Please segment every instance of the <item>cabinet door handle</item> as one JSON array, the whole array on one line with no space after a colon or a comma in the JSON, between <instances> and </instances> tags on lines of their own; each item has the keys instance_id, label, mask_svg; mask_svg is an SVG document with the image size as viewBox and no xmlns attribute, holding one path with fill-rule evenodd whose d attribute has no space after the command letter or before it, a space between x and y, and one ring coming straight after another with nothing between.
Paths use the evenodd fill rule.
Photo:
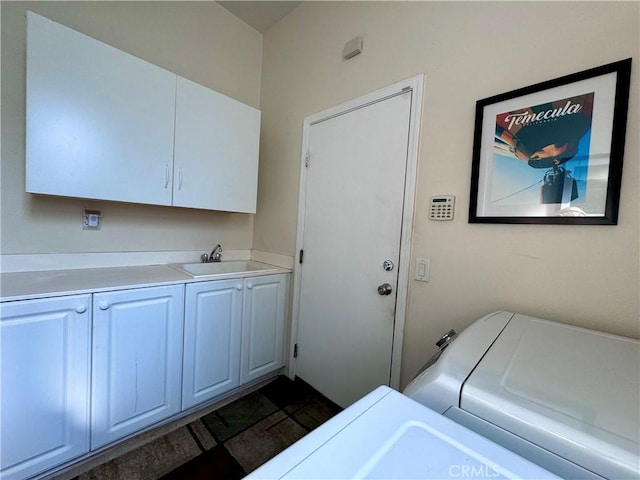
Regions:
<instances>
[{"instance_id":1,"label":"cabinet door handle","mask_svg":"<svg viewBox=\"0 0 640 480\"><path fill-rule=\"evenodd\" d=\"M78 314L82 314L86 312L87 308L87 306L85 305L79 305L76 307L76 311Z\"/></svg>"},{"instance_id":2,"label":"cabinet door handle","mask_svg":"<svg viewBox=\"0 0 640 480\"><path fill-rule=\"evenodd\" d=\"M251 289L253 288L253 284L249 283L247 285L247 289Z\"/></svg>"},{"instance_id":3,"label":"cabinet door handle","mask_svg":"<svg viewBox=\"0 0 640 480\"><path fill-rule=\"evenodd\" d=\"M183 181L183 171L181 166L179 169L179 190L181 190Z\"/></svg>"},{"instance_id":4,"label":"cabinet door handle","mask_svg":"<svg viewBox=\"0 0 640 480\"><path fill-rule=\"evenodd\" d=\"M108 309L110 305L106 302L103 302L99 304L99 308L102 310L106 310Z\"/></svg>"},{"instance_id":5,"label":"cabinet door handle","mask_svg":"<svg viewBox=\"0 0 640 480\"><path fill-rule=\"evenodd\" d=\"M164 187L165 189L168 188L169 180L169 165L167 164L165 164L165 176Z\"/></svg>"},{"instance_id":6,"label":"cabinet door handle","mask_svg":"<svg viewBox=\"0 0 640 480\"><path fill-rule=\"evenodd\" d=\"M236 287L237 290L242 290L242 284L237 284Z\"/></svg>"}]
</instances>

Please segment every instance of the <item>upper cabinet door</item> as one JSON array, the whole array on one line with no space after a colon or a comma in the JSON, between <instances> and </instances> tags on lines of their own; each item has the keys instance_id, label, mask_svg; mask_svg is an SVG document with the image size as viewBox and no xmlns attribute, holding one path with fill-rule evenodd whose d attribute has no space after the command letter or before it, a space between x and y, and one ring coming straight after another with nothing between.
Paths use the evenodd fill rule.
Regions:
<instances>
[{"instance_id":1,"label":"upper cabinet door","mask_svg":"<svg viewBox=\"0 0 640 480\"><path fill-rule=\"evenodd\" d=\"M163 205L171 205L176 75L117 49L28 11L27 17L26 154L26 192Z\"/></svg>"},{"instance_id":2,"label":"upper cabinet door","mask_svg":"<svg viewBox=\"0 0 640 480\"><path fill-rule=\"evenodd\" d=\"M256 213L260 111L179 76L177 80L174 180L173 205L177 206L247 213Z\"/></svg>"}]
</instances>

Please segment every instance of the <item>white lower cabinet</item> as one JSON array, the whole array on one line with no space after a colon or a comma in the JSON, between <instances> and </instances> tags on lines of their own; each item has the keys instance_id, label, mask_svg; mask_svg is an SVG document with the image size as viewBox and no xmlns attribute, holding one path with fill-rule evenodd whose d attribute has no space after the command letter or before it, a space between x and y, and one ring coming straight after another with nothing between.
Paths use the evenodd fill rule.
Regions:
<instances>
[{"instance_id":1,"label":"white lower cabinet","mask_svg":"<svg viewBox=\"0 0 640 480\"><path fill-rule=\"evenodd\" d=\"M37 475L155 424L280 369L284 364L284 334L289 283L289 273L255 277L190 283L0 303L1 381L0 478L21 479Z\"/></svg>"},{"instance_id":2,"label":"white lower cabinet","mask_svg":"<svg viewBox=\"0 0 640 480\"><path fill-rule=\"evenodd\" d=\"M27 478L70 460L89 451L89 380L91 321L91 294L9 302L0 304L1 371L1 472L0 477L7 480Z\"/></svg>"},{"instance_id":3,"label":"white lower cabinet","mask_svg":"<svg viewBox=\"0 0 640 480\"><path fill-rule=\"evenodd\" d=\"M245 291L243 303L242 340L241 367L240 379L241 385L278 369L284 365L283 354L284 333L286 314L286 303L288 292L288 274L278 274L245 279Z\"/></svg>"},{"instance_id":4,"label":"white lower cabinet","mask_svg":"<svg viewBox=\"0 0 640 480\"><path fill-rule=\"evenodd\" d=\"M93 294L93 344L91 418L91 448L95 449L179 413L181 408L181 381L184 285L172 285Z\"/></svg>"},{"instance_id":5,"label":"white lower cabinet","mask_svg":"<svg viewBox=\"0 0 640 480\"><path fill-rule=\"evenodd\" d=\"M183 410L213 398L238 386L240 381L239 376L243 286L243 279L236 279L193 283L186 285L182 403Z\"/></svg>"},{"instance_id":6,"label":"white lower cabinet","mask_svg":"<svg viewBox=\"0 0 640 480\"><path fill-rule=\"evenodd\" d=\"M273 372L284 366L283 346L286 315L286 302L288 291L288 274L279 274L232 280L224 280L187 284L186 292L183 379L183 410L209 400L234 388Z\"/></svg>"}]
</instances>

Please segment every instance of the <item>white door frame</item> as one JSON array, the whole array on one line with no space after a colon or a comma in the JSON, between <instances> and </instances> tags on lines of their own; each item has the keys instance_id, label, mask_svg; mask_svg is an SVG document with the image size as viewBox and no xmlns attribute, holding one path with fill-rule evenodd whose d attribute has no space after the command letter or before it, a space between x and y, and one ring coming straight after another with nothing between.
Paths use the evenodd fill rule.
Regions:
<instances>
[{"instance_id":1,"label":"white door frame","mask_svg":"<svg viewBox=\"0 0 640 480\"><path fill-rule=\"evenodd\" d=\"M299 321L301 278L299 254L303 244L306 204L307 167L305 169L306 155L309 148L310 127L314 124L386 99L410 89L412 92L404 197L404 204L400 245L399 266L390 376L390 387L398 389L400 382L400 373L410 266L411 244L413 224L419 141L424 73L394 84L310 116L304 119L299 192L296 250L293 277L293 291L291 333L287 375L293 380L296 372L296 361L294 357L294 347L297 342Z\"/></svg>"}]
</instances>

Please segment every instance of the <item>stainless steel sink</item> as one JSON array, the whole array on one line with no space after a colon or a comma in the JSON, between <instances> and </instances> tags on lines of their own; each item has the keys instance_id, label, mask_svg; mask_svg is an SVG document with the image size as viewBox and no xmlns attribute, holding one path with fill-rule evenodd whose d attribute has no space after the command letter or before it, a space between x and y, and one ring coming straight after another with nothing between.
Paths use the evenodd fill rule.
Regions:
<instances>
[{"instance_id":1,"label":"stainless steel sink","mask_svg":"<svg viewBox=\"0 0 640 480\"><path fill-rule=\"evenodd\" d=\"M277 271L277 268L273 266L250 261L227 261L223 262L201 263L175 264L170 264L169 266L189 275L195 278L204 277L211 277L237 273L251 273L255 272L264 273L271 271Z\"/></svg>"}]
</instances>

